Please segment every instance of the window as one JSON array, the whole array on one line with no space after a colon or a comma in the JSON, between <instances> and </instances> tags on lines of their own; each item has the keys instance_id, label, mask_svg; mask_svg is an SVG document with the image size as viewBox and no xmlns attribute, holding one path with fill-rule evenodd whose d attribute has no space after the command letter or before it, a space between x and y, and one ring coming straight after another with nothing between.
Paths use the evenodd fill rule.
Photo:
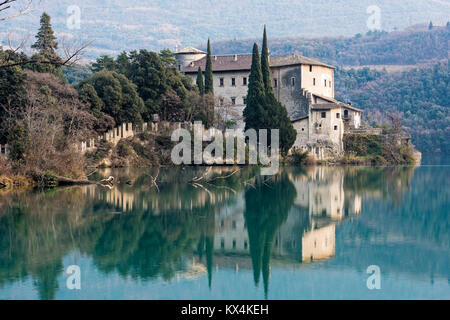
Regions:
<instances>
[{"instance_id":1,"label":"window","mask_svg":"<svg viewBox=\"0 0 450 320\"><path fill-rule=\"evenodd\" d=\"M316 78L313 78L313 86L317 85L316 84Z\"/></svg>"},{"instance_id":2,"label":"window","mask_svg":"<svg viewBox=\"0 0 450 320\"><path fill-rule=\"evenodd\" d=\"M247 77L244 77L243 80L243 85L246 86L247 84Z\"/></svg>"},{"instance_id":3,"label":"window","mask_svg":"<svg viewBox=\"0 0 450 320\"><path fill-rule=\"evenodd\" d=\"M236 103L236 98L234 97L231 98L232 105L235 105Z\"/></svg>"},{"instance_id":4,"label":"window","mask_svg":"<svg viewBox=\"0 0 450 320\"><path fill-rule=\"evenodd\" d=\"M224 249L225 247L225 239L222 238L221 241L221 248Z\"/></svg>"},{"instance_id":5,"label":"window","mask_svg":"<svg viewBox=\"0 0 450 320\"><path fill-rule=\"evenodd\" d=\"M244 249L247 249L248 247L248 242L246 241L244 241Z\"/></svg>"},{"instance_id":6,"label":"window","mask_svg":"<svg viewBox=\"0 0 450 320\"><path fill-rule=\"evenodd\" d=\"M327 85L327 80L325 78L324 82L325 88Z\"/></svg>"},{"instance_id":7,"label":"window","mask_svg":"<svg viewBox=\"0 0 450 320\"><path fill-rule=\"evenodd\" d=\"M243 104L246 105L247 103L247 97L244 96L243 99Z\"/></svg>"},{"instance_id":8,"label":"window","mask_svg":"<svg viewBox=\"0 0 450 320\"><path fill-rule=\"evenodd\" d=\"M336 124L334 127L335 132L336 131L338 130L338 126Z\"/></svg>"},{"instance_id":9,"label":"window","mask_svg":"<svg viewBox=\"0 0 450 320\"><path fill-rule=\"evenodd\" d=\"M224 98L222 97L219 98L220 102L220 105L223 106L224 102Z\"/></svg>"},{"instance_id":10,"label":"window","mask_svg":"<svg viewBox=\"0 0 450 320\"><path fill-rule=\"evenodd\" d=\"M223 87L224 85L224 78L220 78L220 87Z\"/></svg>"},{"instance_id":11,"label":"window","mask_svg":"<svg viewBox=\"0 0 450 320\"><path fill-rule=\"evenodd\" d=\"M231 83L232 81L232 86L236 86L236 79L234 78L230 79L232 80Z\"/></svg>"},{"instance_id":12,"label":"window","mask_svg":"<svg viewBox=\"0 0 450 320\"><path fill-rule=\"evenodd\" d=\"M326 112L322 112L321 114L321 118L326 118Z\"/></svg>"},{"instance_id":13,"label":"window","mask_svg":"<svg viewBox=\"0 0 450 320\"><path fill-rule=\"evenodd\" d=\"M274 88L277 88L278 84L278 83L277 79L273 79L274 84Z\"/></svg>"},{"instance_id":14,"label":"window","mask_svg":"<svg viewBox=\"0 0 450 320\"><path fill-rule=\"evenodd\" d=\"M332 85L332 82L330 80L329 82L329 86L331 89Z\"/></svg>"},{"instance_id":15,"label":"window","mask_svg":"<svg viewBox=\"0 0 450 320\"><path fill-rule=\"evenodd\" d=\"M347 118L349 114L348 115L348 110L344 110L344 117Z\"/></svg>"},{"instance_id":16,"label":"window","mask_svg":"<svg viewBox=\"0 0 450 320\"><path fill-rule=\"evenodd\" d=\"M309 71L312 72L312 65L309 66Z\"/></svg>"},{"instance_id":17,"label":"window","mask_svg":"<svg viewBox=\"0 0 450 320\"><path fill-rule=\"evenodd\" d=\"M178 65L178 71L181 71L181 65Z\"/></svg>"},{"instance_id":18,"label":"window","mask_svg":"<svg viewBox=\"0 0 450 320\"><path fill-rule=\"evenodd\" d=\"M302 127L302 131L305 131L304 127L303 129Z\"/></svg>"},{"instance_id":19,"label":"window","mask_svg":"<svg viewBox=\"0 0 450 320\"><path fill-rule=\"evenodd\" d=\"M291 79L291 86L294 87L295 85L296 79L297 78L293 77Z\"/></svg>"},{"instance_id":20,"label":"window","mask_svg":"<svg viewBox=\"0 0 450 320\"><path fill-rule=\"evenodd\" d=\"M232 244L233 245L233 249L236 249L236 241L234 238Z\"/></svg>"},{"instance_id":21,"label":"window","mask_svg":"<svg viewBox=\"0 0 450 320\"><path fill-rule=\"evenodd\" d=\"M232 229L235 230L237 226L236 221L232 221Z\"/></svg>"},{"instance_id":22,"label":"window","mask_svg":"<svg viewBox=\"0 0 450 320\"><path fill-rule=\"evenodd\" d=\"M339 119L340 117L340 113L336 113L336 118Z\"/></svg>"}]
</instances>

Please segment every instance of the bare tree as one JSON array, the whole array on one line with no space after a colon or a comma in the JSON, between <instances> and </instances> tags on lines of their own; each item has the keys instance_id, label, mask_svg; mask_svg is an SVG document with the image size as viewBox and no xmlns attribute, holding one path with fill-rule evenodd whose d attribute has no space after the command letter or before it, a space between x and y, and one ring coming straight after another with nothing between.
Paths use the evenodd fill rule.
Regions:
<instances>
[{"instance_id":1,"label":"bare tree","mask_svg":"<svg viewBox=\"0 0 450 320\"><path fill-rule=\"evenodd\" d=\"M393 133L400 133L402 130L402 118L400 114L394 114L389 113L387 116L391 123Z\"/></svg>"},{"instance_id":2,"label":"bare tree","mask_svg":"<svg viewBox=\"0 0 450 320\"><path fill-rule=\"evenodd\" d=\"M9 19L16 18L16 17L30 13L32 10L32 6L33 0L26 0L24 4L23 1L13 0L0 0L0 13L3 13L11 10L12 9L12 5L15 4L16 12L13 13L9 15L4 16L0 16L0 21L4 21ZM19 6L20 3L22 3L22 6Z\"/></svg>"}]
</instances>

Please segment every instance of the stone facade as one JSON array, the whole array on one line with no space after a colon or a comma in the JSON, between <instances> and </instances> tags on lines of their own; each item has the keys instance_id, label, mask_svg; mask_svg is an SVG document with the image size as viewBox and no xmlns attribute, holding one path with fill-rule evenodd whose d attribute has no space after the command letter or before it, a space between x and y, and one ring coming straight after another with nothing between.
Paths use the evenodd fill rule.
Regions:
<instances>
[{"instance_id":1,"label":"stone facade","mask_svg":"<svg viewBox=\"0 0 450 320\"><path fill-rule=\"evenodd\" d=\"M297 55L283 57L271 57L270 61L272 84L275 96L286 108L297 133L297 139L292 150L307 150L318 159L332 158L341 155L343 151L343 134L348 130L358 129L361 125L361 115L362 111L349 105L338 101L334 99L335 89L334 67L313 59ZM246 105L246 100L252 55L248 54L217 56L212 57L214 92L218 100L217 112L224 108L229 108L234 114L238 113L241 119ZM195 83L199 66L204 72L206 64L205 53L195 48L189 47L177 52L176 57L180 71L191 78ZM243 128L245 122L237 120L237 128Z\"/></svg>"}]
</instances>

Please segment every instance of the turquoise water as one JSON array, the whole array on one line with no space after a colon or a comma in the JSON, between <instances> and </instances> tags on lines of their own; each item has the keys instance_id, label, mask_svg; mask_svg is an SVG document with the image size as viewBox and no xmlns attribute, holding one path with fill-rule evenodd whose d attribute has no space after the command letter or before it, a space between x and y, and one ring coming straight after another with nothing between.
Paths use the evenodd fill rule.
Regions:
<instances>
[{"instance_id":1,"label":"turquoise water","mask_svg":"<svg viewBox=\"0 0 450 320\"><path fill-rule=\"evenodd\" d=\"M345 167L286 168L275 177L260 177L256 169L244 168L236 172L232 169L180 168L141 170L106 170L95 177L114 175L119 183L112 189L101 186L87 186L58 189L0 193L0 299L450 299L450 231L448 214L450 210L450 166L434 166L385 168ZM79 266L81 290L70 290L67 285L68 266ZM379 289L369 290L367 268L374 265L379 267ZM197 185L189 182L195 178L203 177ZM152 177L157 177L157 188L152 182Z\"/></svg>"}]
</instances>

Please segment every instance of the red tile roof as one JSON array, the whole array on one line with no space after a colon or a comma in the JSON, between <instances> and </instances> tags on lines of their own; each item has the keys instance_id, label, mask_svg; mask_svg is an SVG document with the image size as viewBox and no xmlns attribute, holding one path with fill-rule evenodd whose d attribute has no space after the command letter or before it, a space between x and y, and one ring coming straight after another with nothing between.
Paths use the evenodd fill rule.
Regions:
<instances>
[{"instance_id":1,"label":"red tile roof","mask_svg":"<svg viewBox=\"0 0 450 320\"><path fill-rule=\"evenodd\" d=\"M212 56L212 62L213 72L238 71L249 71L251 68L252 58L252 54L238 54L236 55ZM314 65L323 66L331 68L335 68L317 60L298 55L293 55L291 56L270 58L270 63L271 67L280 67L294 65ZM206 64L206 57L203 58L194 62L193 63L180 71L187 73L197 73L199 66L204 72Z\"/></svg>"}]
</instances>

